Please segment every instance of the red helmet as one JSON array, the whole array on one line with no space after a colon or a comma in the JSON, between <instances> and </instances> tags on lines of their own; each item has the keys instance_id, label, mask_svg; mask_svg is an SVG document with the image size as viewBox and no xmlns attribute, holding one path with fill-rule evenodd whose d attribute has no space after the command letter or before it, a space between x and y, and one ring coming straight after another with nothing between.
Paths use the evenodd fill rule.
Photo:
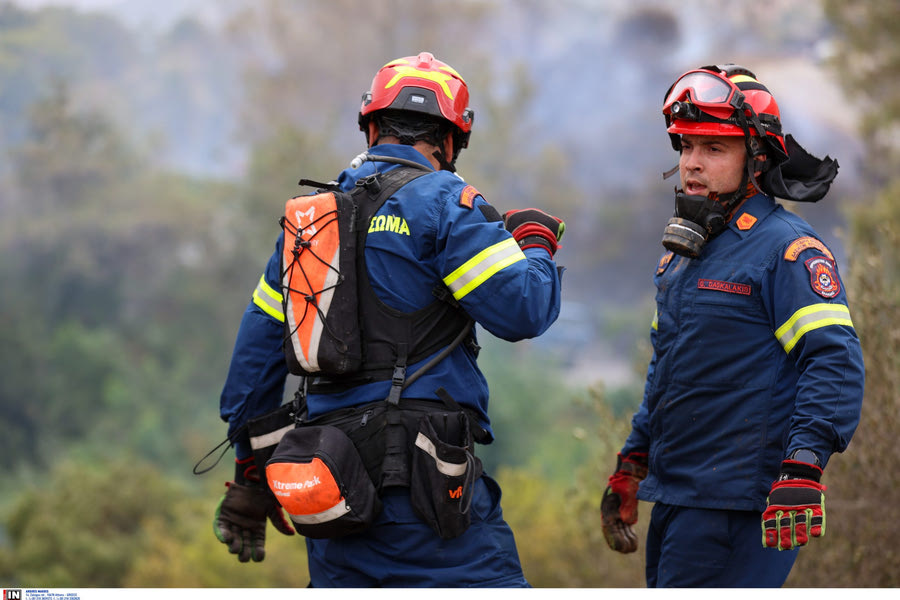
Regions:
<instances>
[{"instance_id":1,"label":"red helmet","mask_svg":"<svg viewBox=\"0 0 900 600\"><path fill-rule=\"evenodd\" d=\"M753 73L747 69L733 64L701 67L683 74L667 91L663 107L667 128L674 148L680 151L680 134L756 137L767 140L776 153L787 153L780 121L780 111L774 98L767 88L758 81Z\"/></svg>"},{"instance_id":2,"label":"red helmet","mask_svg":"<svg viewBox=\"0 0 900 600\"><path fill-rule=\"evenodd\" d=\"M428 52L423 52L415 56L405 57L390 61L376 73L369 91L363 94L359 118L360 129L364 130L373 113L383 109L391 109L423 113L443 118L455 125L464 136L465 145L471 131L474 115L473 111L468 107L469 95L466 83L457 71Z\"/></svg>"}]
</instances>

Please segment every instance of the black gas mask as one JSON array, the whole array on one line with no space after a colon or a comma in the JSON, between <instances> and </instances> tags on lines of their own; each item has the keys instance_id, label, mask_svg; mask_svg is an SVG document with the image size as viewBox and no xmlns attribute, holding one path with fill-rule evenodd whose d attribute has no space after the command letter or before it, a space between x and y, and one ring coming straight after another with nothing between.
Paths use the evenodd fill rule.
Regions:
<instances>
[{"instance_id":1,"label":"black gas mask","mask_svg":"<svg viewBox=\"0 0 900 600\"><path fill-rule=\"evenodd\" d=\"M693 258L699 256L702 247L710 239L725 229L726 225L726 208L718 201L715 193L708 196L687 194L682 191L676 191L675 199L676 205L674 216L670 218L664 231L662 243L665 248L677 254Z\"/></svg>"},{"instance_id":2,"label":"black gas mask","mask_svg":"<svg viewBox=\"0 0 900 600\"><path fill-rule=\"evenodd\" d=\"M698 258L704 244L726 229L730 214L748 195L751 189L757 189L754 169L764 169L768 167L764 159L757 159L765 153L759 143L752 139L747 144L748 157L739 187L733 192L722 194L713 191L707 195L692 195L676 188L675 195L675 209L674 216L670 218L664 231L662 243L665 248L677 254L691 258ZM678 166L664 174L664 178L672 175L678 170Z\"/></svg>"}]
</instances>

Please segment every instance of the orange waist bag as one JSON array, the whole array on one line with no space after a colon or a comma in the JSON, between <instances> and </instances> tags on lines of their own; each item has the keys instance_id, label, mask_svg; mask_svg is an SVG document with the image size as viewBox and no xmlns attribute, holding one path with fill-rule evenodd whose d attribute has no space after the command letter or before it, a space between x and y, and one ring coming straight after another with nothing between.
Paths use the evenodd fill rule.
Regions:
<instances>
[{"instance_id":1,"label":"orange waist bag","mask_svg":"<svg viewBox=\"0 0 900 600\"><path fill-rule=\"evenodd\" d=\"M361 532L370 526L382 508L381 502L356 448L348 436L336 426L300 426L287 432L266 464L266 480L272 492L289 515L298 533L309 538L333 538Z\"/></svg>"}]
</instances>

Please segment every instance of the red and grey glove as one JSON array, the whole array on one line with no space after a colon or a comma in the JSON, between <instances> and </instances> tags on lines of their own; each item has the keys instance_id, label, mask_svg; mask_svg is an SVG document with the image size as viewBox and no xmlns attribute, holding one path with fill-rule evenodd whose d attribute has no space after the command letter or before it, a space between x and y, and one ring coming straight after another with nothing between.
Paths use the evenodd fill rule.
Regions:
<instances>
[{"instance_id":1,"label":"red and grey glove","mask_svg":"<svg viewBox=\"0 0 900 600\"><path fill-rule=\"evenodd\" d=\"M267 519L271 521L277 530L286 535L294 535L295 531L282 512L282 508L268 487L261 485L258 476L254 482L252 459L236 462L236 481L225 483L227 489L216 510L214 520L214 532L218 540L227 545L230 553L237 555L240 562L259 562L265 559L265 543Z\"/></svg>"},{"instance_id":2,"label":"red and grey glove","mask_svg":"<svg viewBox=\"0 0 900 600\"><path fill-rule=\"evenodd\" d=\"M648 453L630 453L624 457L620 452L617 456L617 469L610 478L601 503L602 528L604 536L610 548L621 553L632 553L638 549L638 541L632 527L638 520L638 506L637 493L640 481L646 477L648 470Z\"/></svg>"},{"instance_id":3,"label":"red and grey glove","mask_svg":"<svg viewBox=\"0 0 900 600\"><path fill-rule=\"evenodd\" d=\"M782 464L781 475L773 485L767 500L768 505L762 516L763 546L783 550L788 550L808 544L809 537L822 537L825 531L824 485L819 483L823 471L819 466L795 460L785 460Z\"/></svg>"},{"instance_id":4,"label":"red and grey glove","mask_svg":"<svg viewBox=\"0 0 900 600\"><path fill-rule=\"evenodd\" d=\"M565 230L565 224L562 220L536 208L528 208L526 209L512 210L504 213L503 220L505 228L512 233L514 238L522 249L534 247L542 247L548 250L551 256L554 256L559 246L559 242Z\"/></svg>"}]
</instances>

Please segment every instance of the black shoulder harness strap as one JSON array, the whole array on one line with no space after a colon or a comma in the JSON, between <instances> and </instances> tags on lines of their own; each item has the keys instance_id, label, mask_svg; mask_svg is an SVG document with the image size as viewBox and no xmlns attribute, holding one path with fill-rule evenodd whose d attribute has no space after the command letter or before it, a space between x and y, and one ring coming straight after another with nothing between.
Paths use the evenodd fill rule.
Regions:
<instances>
[{"instance_id":1,"label":"black shoulder harness strap","mask_svg":"<svg viewBox=\"0 0 900 600\"><path fill-rule=\"evenodd\" d=\"M390 379L392 383L388 400L396 405L403 390L470 336L473 322L445 290L433 290L436 300L429 305L412 313L404 313L388 306L377 297L368 278L365 259L365 242L371 220L386 201L406 184L432 171L403 165L383 173L376 173L360 179L351 193L358 204L357 229L357 279L359 287L361 325L364 342L364 364L361 372L347 377L316 377L311 384L311 391L318 393L330 393L344 390L366 382ZM408 364L420 361L441 350L408 381L405 374Z\"/></svg>"}]
</instances>

